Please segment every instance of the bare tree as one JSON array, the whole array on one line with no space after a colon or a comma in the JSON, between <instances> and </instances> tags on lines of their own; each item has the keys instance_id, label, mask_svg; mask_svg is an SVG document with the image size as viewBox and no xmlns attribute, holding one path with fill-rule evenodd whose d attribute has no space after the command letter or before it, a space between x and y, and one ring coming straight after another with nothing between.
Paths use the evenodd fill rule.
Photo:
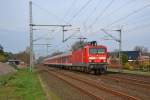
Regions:
<instances>
[{"instance_id":1,"label":"bare tree","mask_svg":"<svg viewBox=\"0 0 150 100\"><path fill-rule=\"evenodd\" d=\"M59 51L55 51L57 52L53 52L50 56L50 57L62 54L64 52Z\"/></svg>"},{"instance_id":2,"label":"bare tree","mask_svg":"<svg viewBox=\"0 0 150 100\"><path fill-rule=\"evenodd\" d=\"M20 52L16 54L14 54L15 58L15 59L20 60L26 63L27 64L29 64L30 60L29 61L30 54L24 51L22 52Z\"/></svg>"},{"instance_id":3,"label":"bare tree","mask_svg":"<svg viewBox=\"0 0 150 100\"><path fill-rule=\"evenodd\" d=\"M0 43L0 53L3 53L3 47Z\"/></svg>"},{"instance_id":4,"label":"bare tree","mask_svg":"<svg viewBox=\"0 0 150 100\"><path fill-rule=\"evenodd\" d=\"M76 42L71 46L73 51L83 47L83 46L87 44L87 42L82 41L78 41Z\"/></svg>"},{"instance_id":5,"label":"bare tree","mask_svg":"<svg viewBox=\"0 0 150 100\"><path fill-rule=\"evenodd\" d=\"M141 54L145 54L148 53L148 48L147 48L143 46L136 46L135 45L134 50L137 51L141 52Z\"/></svg>"},{"instance_id":6,"label":"bare tree","mask_svg":"<svg viewBox=\"0 0 150 100\"><path fill-rule=\"evenodd\" d=\"M5 52L2 45L0 45L0 62L4 62L8 61L8 60L13 58L14 57L12 53L10 52Z\"/></svg>"}]
</instances>

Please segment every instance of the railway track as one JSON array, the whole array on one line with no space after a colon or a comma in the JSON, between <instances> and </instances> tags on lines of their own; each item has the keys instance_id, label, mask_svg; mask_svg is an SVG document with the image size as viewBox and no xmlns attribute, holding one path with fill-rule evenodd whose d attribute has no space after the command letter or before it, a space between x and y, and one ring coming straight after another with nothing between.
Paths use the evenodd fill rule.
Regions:
<instances>
[{"instance_id":1,"label":"railway track","mask_svg":"<svg viewBox=\"0 0 150 100\"><path fill-rule=\"evenodd\" d=\"M48 70L44 70L46 71L50 74L56 77L61 80L62 80L73 87L86 94L90 96L96 100L104 100L104 99L92 93L91 91L87 90L84 88L76 85L67 79L63 76L55 72L50 71Z\"/></svg>"},{"instance_id":2,"label":"railway track","mask_svg":"<svg viewBox=\"0 0 150 100\"><path fill-rule=\"evenodd\" d=\"M128 78L117 76L101 76L101 79L105 79L114 80L119 82L123 82L129 84L136 85L140 86L144 88L150 89L150 83L146 81L135 79Z\"/></svg>"},{"instance_id":3,"label":"railway track","mask_svg":"<svg viewBox=\"0 0 150 100\"><path fill-rule=\"evenodd\" d=\"M72 86L89 95L97 99L98 100L98 99L100 100L107 99L105 98L106 97L102 98L103 96L100 95L102 94L97 95L98 91L102 91L108 95L108 98L110 94L110 97L115 97L115 100L117 99L122 100L138 100L138 98L136 98L127 94L126 94L122 92L117 91L107 87L101 85L96 82L96 81L83 78L83 77L78 76L74 74L75 75L71 74L68 74L67 72L67 74L62 72L58 72L55 70L53 70L53 72L50 70L46 70L51 74L52 74L62 80L66 82ZM91 92L92 90L89 91L89 90L79 86L80 85L76 85L70 82L63 77L66 77L70 79L72 79L86 85L88 85L88 87L92 87L92 88L94 92ZM97 94L96 92L97 90Z\"/></svg>"},{"instance_id":4,"label":"railway track","mask_svg":"<svg viewBox=\"0 0 150 100\"><path fill-rule=\"evenodd\" d=\"M136 78L125 77L115 76L115 77L119 78L123 78L123 79L132 81L144 84L150 85L150 82L148 81L141 80Z\"/></svg>"},{"instance_id":5,"label":"railway track","mask_svg":"<svg viewBox=\"0 0 150 100\"><path fill-rule=\"evenodd\" d=\"M111 76L113 77L120 78L124 78L122 79L133 81L139 83L150 85L150 80L146 80L146 82L144 79L132 77L127 75L125 76L121 75L123 76L118 75L120 76Z\"/></svg>"}]
</instances>

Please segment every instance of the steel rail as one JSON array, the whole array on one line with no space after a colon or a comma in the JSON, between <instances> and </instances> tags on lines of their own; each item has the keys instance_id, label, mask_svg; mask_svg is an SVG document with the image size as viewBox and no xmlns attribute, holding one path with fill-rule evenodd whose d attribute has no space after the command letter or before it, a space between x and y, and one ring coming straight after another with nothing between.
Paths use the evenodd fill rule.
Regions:
<instances>
[{"instance_id":1,"label":"steel rail","mask_svg":"<svg viewBox=\"0 0 150 100\"><path fill-rule=\"evenodd\" d=\"M84 83L96 88L100 90L102 90L109 93L123 98L131 100L139 100L139 99L133 96L131 96L122 92L117 91L106 87L101 85L95 84L97 81L91 80L87 80L86 78L86 80L81 77L80 77L76 75L76 77L68 74L65 74L61 72L58 73L61 74L67 77L71 78L75 80L77 80ZM89 82L92 81L92 83Z\"/></svg>"},{"instance_id":2,"label":"steel rail","mask_svg":"<svg viewBox=\"0 0 150 100\"><path fill-rule=\"evenodd\" d=\"M114 95L125 98L131 100L139 100L139 99L124 93L111 89L101 85L92 84L96 82L96 81L92 80L88 80L93 82L91 83L86 80L83 80L83 77L81 80L81 77L79 78L71 76L70 76L63 74L64 75L74 79L82 82L92 86L99 89L100 90L104 90L102 91L108 92Z\"/></svg>"},{"instance_id":3,"label":"steel rail","mask_svg":"<svg viewBox=\"0 0 150 100\"><path fill-rule=\"evenodd\" d=\"M131 80L133 81L123 78L115 77L104 76L100 77L103 79L107 79L114 80L126 83L134 85L138 85L143 87L146 88L150 89L150 85L141 83L138 83L138 82L134 80L135 81Z\"/></svg>"},{"instance_id":4,"label":"steel rail","mask_svg":"<svg viewBox=\"0 0 150 100\"><path fill-rule=\"evenodd\" d=\"M46 71L50 74L58 78L59 79L63 80L65 82L73 87L86 94L94 98L96 99L94 100L104 100L104 99L99 97L95 95L90 92L89 92L84 89L80 87L75 85L64 78L62 78L64 77L58 74L55 73L57 72L48 71L50 70L44 70Z\"/></svg>"},{"instance_id":5,"label":"steel rail","mask_svg":"<svg viewBox=\"0 0 150 100\"><path fill-rule=\"evenodd\" d=\"M128 76L124 77L123 75L123 77L117 76L111 76L117 78L121 78L127 80L133 81L139 83L146 84L150 86L150 82L142 80L135 78L130 78L132 77L129 78Z\"/></svg>"}]
</instances>

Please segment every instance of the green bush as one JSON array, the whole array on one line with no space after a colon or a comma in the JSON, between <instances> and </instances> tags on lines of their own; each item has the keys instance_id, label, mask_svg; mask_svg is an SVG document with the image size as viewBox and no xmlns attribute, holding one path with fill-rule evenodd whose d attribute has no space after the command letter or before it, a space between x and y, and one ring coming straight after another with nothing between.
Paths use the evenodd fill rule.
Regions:
<instances>
[{"instance_id":1,"label":"green bush","mask_svg":"<svg viewBox=\"0 0 150 100\"><path fill-rule=\"evenodd\" d=\"M136 65L139 65L140 64L138 60L134 61L135 66Z\"/></svg>"},{"instance_id":2,"label":"green bush","mask_svg":"<svg viewBox=\"0 0 150 100\"><path fill-rule=\"evenodd\" d=\"M0 54L0 62L5 62L6 58L4 55Z\"/></svg>"},{"instance_id":3,"label":"green bush","mask_svg":"<svg viewBox=\"0 0 150 100\"><path fill-rule=\"evenodd\" d=\"M148 71L150 71L150 65L148 65Z\"/></svg>"},{"instance_id":4,"label":"green bush","mask_svg":"<svg viewBox=\"0 0 150 100\"><path fill-rule=\"evenodd\" d=\"M133 66L131 66L128 62L126 63L125 63L123 68L125 69L132 70L133 70Z\"/></svg>"},{"instance_id":5,"label":"green bush","mask_svg":"<svg viewBox=\"0 0 150 100\"><path fill-rule=\"evenodd\" d=\"M124 70L125 69L129 69L129 63L125 63L127 64L123 65Z\"/></svg>"},{"instance_id":6,"label":"green bush","mask_svg":"<svg viewBox=\"0 0 150 100\"><path fill-rule=\"evenodd\" d=\"M14 69L18 70L19 68L18 69L17 65L13 64L8 64L11 65Z\"/></svg>"},{"instance_id":7,"label":"green bush","mask_svg":"<svg viewBox=\"0 0 150 100\"><path fill-rule=\"evenodd\" d=\"M125 65L128 61L128 56L126 54L122 54L122 64Z\"/></svg>"}]
</instances>

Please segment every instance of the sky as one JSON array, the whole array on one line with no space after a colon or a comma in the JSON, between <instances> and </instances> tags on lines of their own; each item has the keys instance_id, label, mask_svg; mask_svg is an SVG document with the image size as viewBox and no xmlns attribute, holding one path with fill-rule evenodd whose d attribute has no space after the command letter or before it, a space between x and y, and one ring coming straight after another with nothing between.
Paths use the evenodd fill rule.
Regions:
<instances>
[{"instance_id":1,"label":"sky","mask_svg":"<svg viewBox=\"0 0 150 100\"><path fill-rule=\"evenodd\" d=\"M94 40L98 41L98 44L105 45L107 46L109 51L114 51L112 50L118 49L118 43L106 35L102 30L103 29L113 36L118 39L120 34L115 30L122 29L122 50L132 50L136 46L144 46L150 50L150 38L149 40L150 34L150 0L32 0L33 4L32 6L33 12L33 24L46 24L57 25L55 24L62 25L73 25L70 27L65 27L66 30L65 35L65 39L71 36L66 42L62 43L62 27L34 27L34 41L35 44L44 44L48 43L52 45L48 49L48 54L49 54L58 50L61 51L65 51L69 50L72 44L77 41L79 37L87 37L86 41L90 41ZM29 0L0 0L0 43L4 48L5 51L10 52L17 53L25 50L29 45ZM35 45L34 48L35 54L38 56L42 56L47 54L47 47L44 45Z\"/></svg>"}]
</instances>

